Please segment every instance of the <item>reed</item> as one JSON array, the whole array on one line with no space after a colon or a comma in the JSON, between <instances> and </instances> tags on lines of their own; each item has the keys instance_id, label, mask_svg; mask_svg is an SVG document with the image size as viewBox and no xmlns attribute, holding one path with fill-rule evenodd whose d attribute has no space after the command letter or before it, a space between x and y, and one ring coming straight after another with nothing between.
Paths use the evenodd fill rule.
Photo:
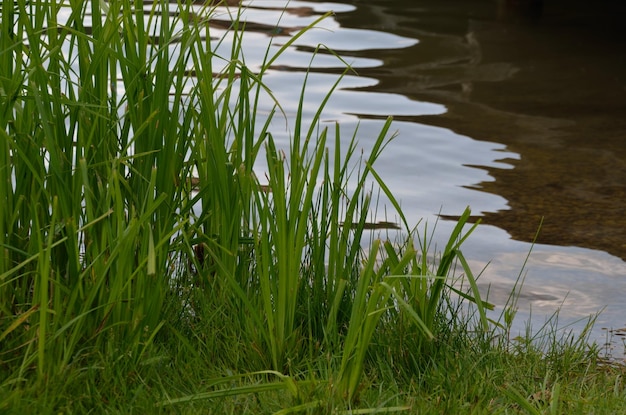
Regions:
<instances>
[{"instance_id":1,"label":"reed","mask_svg":"<svg viewBox=\"0 0 626 415\"><path fill-rule=\"evenodd\" d=\"M363 336L362 312L382 316L396 290L382 280L388 265L376 269L378 242L360 272L361 244L370 203L365 179L388 140L389 121L375 142L365 167L349 191L352 157L357 144L355 133L346 154L341 154L339 128L335 129L333 162L326 152L327 129L316 135L323 102L308 128L301 123L307 83L303 87L289 153L277 149L268 130L272 115L258 128L256 115L261 95L269 92L262 82L264 72L278 56L268 56L257 74L245 66L241 52L242 38L235 19L230 57L216 57L210 35L209 11L182 4L173 19L160 19L168 3L156 2L147 10L138 2L16 2L2 5L6 17L16 21L16 32L3 37L3 181L6 208L3 220L2 313L7 324L2 340L18 345L22 371L35 365L40 377L60 371L75 358L79 347L119 341L132 350L140 347L161 329L166 318L161 313L173 280L185 278L170 271L185 258L190 258L200 282L216 281L226 299L241 310L241 320L250 319L258 336L260 357L274 370L290 372L287 362L303 350L302 335L314 334L308 341L345 354L338 376L352 379L341 388L353 395L370 338L378 319L369 319ZM411 288L410 300L420 304L422 317L405 300L401 303L418 321L427 337L449 262L448 248L429 298ZM265 149L268 171L264 192L253 171L257 157ZM404 269L416 251L398 261L389 243L384 243L395 275ZM60 8L67 9L68 21L58 24ZM213 63L220 58L226 63L217 70ZM91 29L83 25L88 14L91 18ZM348 368L347 361L356 362L357 369ZM296 41L298 33L278 53Z\"/></svg>"},{"instance_id":2,"label":"reed","mask_svg":"<svg viewBox=\"0 0 626 415\"><path fill-rule=\"evenodd\" d=\"M247 67L242 51L244 28L236 13L226 35L212 38L211 5L167 2L72 0L67 2L14 0L3 2L0 35L0 229L0 397L0 410L19 407L29 392L36 396L54 379L60 379L58 395L48 394L28 410L71 408L76 402L99 409L108 398L93 399L104 385L135 402L140 395L160 410L235 396L264 393L287 393L281 413L322 410L325 401L350 408L362 401L371 371L379 367L407 377L419 375L444 338L464 324L459 301L477 310L476 330L488 338L492 330L473 274L460 249L475 226L464 232L471 211L464 212L437 261L430 261L429 243L408 225L397 202L374 168L377 158L392 139L390 118L359 158L358 130L346 141L338 128L320 128L323 109L342 79L332 87L307 126L304 119L308 83L303 83L288 149L278 147L272 135L272 119L284 113L263 80L269 68L284 51L325 16L293 36L257 68ZM371 232L368 221L376 207L373 184L391 200L404 229L395 239ZM169 371L196 377L209 391L160 384ZM68 396L68 388L87 385L91 397ZM389 413L409 409L396 399L386 409ZM260 106L269 101L274 107L266 118L259 117ZM146 396L127 383L139 377ZM268 172L257 177L255 167L264 160ZM397 339L396 346L380 354L380 346ZM229 41L228 57L215 52ZM462 277L468 290L459 289Z\"/></svg>"}]
</instances>

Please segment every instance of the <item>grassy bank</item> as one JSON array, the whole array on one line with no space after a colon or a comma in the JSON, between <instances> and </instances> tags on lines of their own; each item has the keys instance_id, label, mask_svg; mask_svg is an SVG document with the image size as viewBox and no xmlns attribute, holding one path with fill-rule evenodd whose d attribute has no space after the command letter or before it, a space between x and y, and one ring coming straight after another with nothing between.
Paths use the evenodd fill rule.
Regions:
<instances>
[{"instance_id":1,"label":"grassy bank","mask_svg":"<svg viewBox=\"0 0 626 415\"><path fill-rule=\"evenodd\" d=\"M499 321L487 320L488 303L480 298L474 276L460 249L474 228L468 224L469 210L463 213L442 252L428 252L429 240L404 219L398 203L376 173L375 161L392 138L390 119L362 156L357 135L341 138L339 127L320 130L321 107L310 124L303 124L304 84L288 148L278 148L272 137L271 119L283 115L278 101L268 118L258 118L260 102L274 99L262 79L277 58L307 27L256 68L248 68L241 53L243 31L234 15L228 57L214 53L228 39L211 37L211 7L167 3L72 1L3 1L0 46L0 194L2 206L0 227L0 412L17 413L150 412L161 413L363 413L407 411L414 413L558 413L619 412L624 409L623 369L597 365L597 353L582 340L557 341L552 330L546 330L544 340L508 339L509 312ZM372 183L393 201L403 237L385 238L371 231ZM263 164L268 171L255 175L256 165ZM172 19L158 18L168 9Z\"/></svg>"}]
</instances>

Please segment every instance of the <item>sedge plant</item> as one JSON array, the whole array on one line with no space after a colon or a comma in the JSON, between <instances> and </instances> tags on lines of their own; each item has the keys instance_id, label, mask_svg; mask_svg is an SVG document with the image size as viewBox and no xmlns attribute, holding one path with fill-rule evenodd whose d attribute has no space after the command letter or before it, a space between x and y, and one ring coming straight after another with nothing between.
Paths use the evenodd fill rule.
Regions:
<instances>
[{"instance_id":1,"label":"sedge plant","mask_svg":"<svg viewBox=\"0 0 626 415\"><path fill-rule=\"evenodd\" d=\"M140 363L159 340L173 339L196 357L203 338L219 334L192 332L203 311L183 301L186 294L212 306L229 319L217 327L245 345L245 357L227 362L237 371L227 379L266 378L264 382L233 390L231 394L287 389L294 399L301 399L294 378L314 361L327 363L328 378L323 381L335 398L356 402L377 330L394 328L404 315L422 344L432 340L450 289L477 306L485 329L487 324L475 280L459 248L469 233L461 232L469 217L469 210L461 217L434 272L426 261L426 249L413 246L414 235L406 225L405 242L375 241L366 249L372 181L392 196L372 166L391 139L389 118L371 144L360 168L355 161L358 131L344 143L339 127L321 130L321 114L341 79L332 87L307 127L303 119L306 91L304 83L288 150L279 148L271 133L271 118L282 110L262 80L277 58L324 15L299 32L254 70L242 56L243 29L235 15L230 32L217 40L211 37L211 7L181 2L168 20L170 2L159 0L144 8L144 2L127 0L113 2L74 0L68 2L12 0L3 2L0 59L0 191L3 207L0 225L0 361L7 376L2 388L47 381L97 356L121 356ZM471 286L470 294L457 290L449 279L457 259ZM163 400L162 406L229 395L218 391ZM263 98L275 104L267 119L260 121L258 116ZM268 171L262 180L253 172L260 156L264 154ZM217 56L217 46L231 40L230 56ZM189 339L180 334L185 323L192 329ZM299 408L313 408L317 403L301 402ZM225 383L217 380L206 382L211 388ZM400 205L390 196L401 217Z\"/></svg>"}]
</instances>

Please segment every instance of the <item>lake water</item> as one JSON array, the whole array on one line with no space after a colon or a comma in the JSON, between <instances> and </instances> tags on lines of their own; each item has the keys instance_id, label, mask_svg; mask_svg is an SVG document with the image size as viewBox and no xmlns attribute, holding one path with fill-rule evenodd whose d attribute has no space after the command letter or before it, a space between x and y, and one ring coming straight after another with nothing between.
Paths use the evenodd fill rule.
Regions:
<instances>
[{"instance_id":1,"label":"lake water","mask_svg":"<svg viewBox=\"0 0 626 415\"><path fill-rule=\"evenodd\" d=\"M335 13L305 35L277 61L265 80L288 113L294 113L306 68L310 67L305 112L311 116L344 66L337 58L323 51L312 57L318 44L334 50L357 71L346 76L324 112L323 120L329 124L339 122L347 137L358 127L358 137L365 150L388 114L394 117L393 129L399 133L376 165L412 222L433 226L439 217L435 241L444 237L467 204L482 222L463 249L477 273L486 266L480 279L482 287L490 290L490 300L502 307L515 283L542 220L540 234L524 270L525 282L518 304L517 329L521 330L531 316L535 328L560 307L560 325L566 326L601 310L592 338L603 343L609 330L626 326L626 85L626 7L620 2L545 1L543 7L522 5L518 2L457 0L439 1L394 0L322 2L267 0L244 1L243 20L248 23L244 52L249 65L261 61L269 41L277 49L288 37L327 11ZM287 147L289 135L277 125L273 133ZM618 354L623 352L621 337L612 337Z\"/></svg>"},{"instance_id":2,"label":"lake water","mask_svg":"<svg viewBox=\"0 0 626 415\"><path fill-rule=\"evenodd\" d=\"M345 76L323 112L323 125L332 126L338 121L347 142L356 129L360 145L365 152L390 114L397 136L375 166L402 205L409 222L432 229L437 223L433 241L440 246L467 205L482 222L463 248L476 274L482 271L480 284L500 312L521 272L525 277L515 329L522 331L527 320L537 328L559 308L561 325L580 330L587 317L602 310L591 339L603 344L609 330L626 327L626 43L626 6L620 1L593 2L546 0L542 7L504 0L350 0L334 2L269 0L245 0L241 19L247 23L243 51L248 67L255 68L261 63L269 44L273 53L291 36L326 12L335 13L303 36L277 60L264 79L284 109L291 128L305 74L309 68L304 113L310 120L345 65L325 48L332 49L355 69ZM211 37L227 39L219 51L228 57L228 25L236 8L216 7ZM272 132L279 145L289 147L289 131L283 119L272 124ZM612 339L616 355L624 354L623 340L617 333ZM383 216L385 201L381 196L378 220L395 220L393 213ZM541 223L538 241L525 261ZM273 103L268 99L263 111L269 112Z\"/></svg>"}]
</instances>

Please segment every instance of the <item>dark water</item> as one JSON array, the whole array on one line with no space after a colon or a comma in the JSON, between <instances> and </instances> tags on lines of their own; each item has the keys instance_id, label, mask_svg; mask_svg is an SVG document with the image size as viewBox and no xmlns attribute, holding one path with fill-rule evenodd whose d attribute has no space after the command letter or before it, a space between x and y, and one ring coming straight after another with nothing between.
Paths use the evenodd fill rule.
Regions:
<instances>
[{"instance_id":1,"label":"dark water","mask_svg":"<svg viewBox=\"0 0 626 415\"><path fill-rule=\"evenodd\" d=\"M411 49L378 54L390 63L382 69L360 72L382 80L375 90L398 92L417 99L444 104L448 111L442 115L421 117L419 122L446 127L475 139L504 143L508 150L520 155L519 160L509 160L514 169L487 168L494 181L476 183L473 188L506 197L509 209L483 213L483 222L505 229L515 239L531 241L542 217L543 224L538 240L542 243L600 249L626 260L626 1L545 1L543 7L500 1L382 1L373 2L353 1L357 8L354 13L336 16L342 24L382 30L420 39L420 43Z\"/></svg>"}]
</instances>

